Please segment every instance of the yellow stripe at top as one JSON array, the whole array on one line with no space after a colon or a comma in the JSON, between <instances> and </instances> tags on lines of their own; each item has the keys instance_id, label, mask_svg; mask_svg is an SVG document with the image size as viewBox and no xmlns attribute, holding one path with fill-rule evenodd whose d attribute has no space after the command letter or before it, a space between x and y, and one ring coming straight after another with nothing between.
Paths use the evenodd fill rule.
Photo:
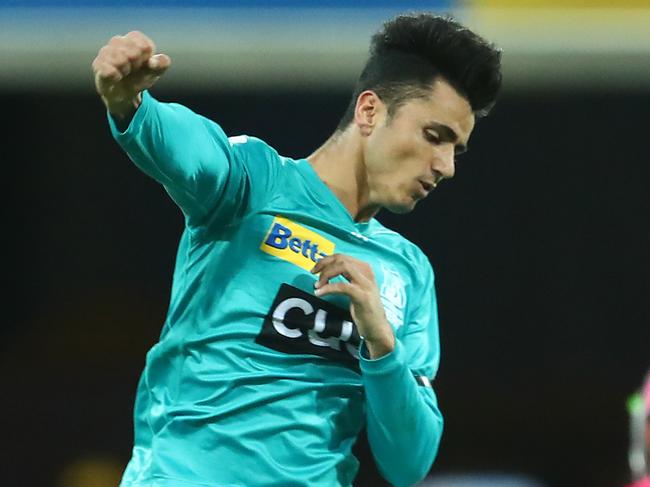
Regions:
<instances>
[{"instance_id":1,"label":"yellow stripe at top","mask_svg":"<svg viewBox=\"0 0 650 487\"><path fill-rule=\"evenodd\" d=\"M493 8L532 9L536 8L553 9L567 9L586 8L590 9L599 8L608 8L623 9L636 8L646 8L650 9L650 0L468 0L459 2L462 5L474 8Z\"/></svg>"}]
</instances>

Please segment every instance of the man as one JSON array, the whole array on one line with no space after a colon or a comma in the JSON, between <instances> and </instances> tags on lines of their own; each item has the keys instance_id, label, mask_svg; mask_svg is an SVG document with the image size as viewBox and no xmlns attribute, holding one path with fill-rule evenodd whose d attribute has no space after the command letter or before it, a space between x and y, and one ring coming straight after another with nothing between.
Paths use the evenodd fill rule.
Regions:
<instances>
[{"instance_id":1,"label":"man","mask_svg":"<svg viewBox=\"0 0 650 487\"><path fill-rule=\"evenodd\" d=\"M135 446L121 486L347 486L353 483L359 464L350 451L361 429L366 425L370 447L383 477L396 486L414 485L426 475L437 453L443 422L431 384L439 361L438 327L433 272L427 259L417 247L373 218L382 207L397 213L409 212L444 179L454 176L454 157L465 149L477 115L492 106L501 81L499 51L453 20L424 15L395 17L373 37L369 59L358 82L349 107L335 133L308 158L296 160L283 157L261 140L245 136L227 138L219 126L180 105L157 102L147 91L172 63L168 56L156 53L153 42L139 31L111 39L93 62L97 90L106 106L113 136L139 168L162 184L184 214L186 226L179 245L168 314L159 342L148 353L135 404Z\"/></svg>"}]
</instances>

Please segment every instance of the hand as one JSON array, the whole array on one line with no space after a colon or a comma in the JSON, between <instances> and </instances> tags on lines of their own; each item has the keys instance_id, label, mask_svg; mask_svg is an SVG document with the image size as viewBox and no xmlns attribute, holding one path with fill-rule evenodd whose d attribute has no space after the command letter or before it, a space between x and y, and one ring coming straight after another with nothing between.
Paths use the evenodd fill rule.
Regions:
<instances>
[{"instance_id":1,"label":"hand","mask_svg":"<svg viewBox=\"0 0 650 487\"><path fill-rule=\"evenodd\" d=\"M329 294L344 294L350 298L350 312L360 335L364 338L371 358L377 358L391 352L395 345L395 338L391 327L386 318L378 287L372 269L369 264L343 254L335 254L323 258L315 265L311 272L315 274L321 273L315 285L315 294L320 297ZM340 275L344 277L348 282L341 282L332 283L328 281Z\"/></svg>"},{"instance_id":2,"label":"hand","mask_svg":"<svg viewBox=\"0 0 650 487\"><path fill-rule=\"evenodd\" d=\"M129 117L133 114L141 102L141 92L153 86L171 64L171 60L166 54L155 54L155 46L152 40L141 32L133 31L124 36L115 36L104 46L100 50L92 65L95 76L95 83L96 89L110 113L116 117L122 119Z\"/></svg>"}]
</instances>

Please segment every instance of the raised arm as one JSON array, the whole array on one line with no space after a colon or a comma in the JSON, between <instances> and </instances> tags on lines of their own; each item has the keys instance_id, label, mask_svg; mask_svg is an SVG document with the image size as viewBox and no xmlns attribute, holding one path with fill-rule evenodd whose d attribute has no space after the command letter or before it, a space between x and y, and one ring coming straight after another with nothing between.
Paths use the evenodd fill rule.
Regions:
<instances>
[{"instance_id":1,"label":"raised arm","mask_svg":"<svg viewBox=\"0 0 650 487\"><path fill-rule=\"evenodd\" d=\"M223 223L240 213L247 203L242 199L249 181L248 174L238 161L234 161L232 148L227 137L219 125L179 104L158 102L146 90L155 84L172 63L166 54L157 54L153 41L140 32L131 32L124 36L114 36L99 52L92 64L95 74L95 86L109 113L109 122L113 136L135 164L145 173L161 183L186 216L187 225L198 226L215 219Z\"/></svg>"}]
</instances>

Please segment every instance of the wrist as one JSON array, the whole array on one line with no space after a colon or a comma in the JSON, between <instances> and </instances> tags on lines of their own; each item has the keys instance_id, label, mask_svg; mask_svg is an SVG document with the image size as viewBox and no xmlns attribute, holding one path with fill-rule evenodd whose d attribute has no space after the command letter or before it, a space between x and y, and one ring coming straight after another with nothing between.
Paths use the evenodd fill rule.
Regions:
<instances>
[{"instance_id":1,"label":"wrist","mask_svg":"<svg viewBox=\"0 0 650 487\"><path fill-rule=\"evenodd\" d=\"M377 359L392 352L395 348L395 336L391 333L385 336L378 338L369 339L364 336L365 345L368 351L369 357L371 359Z\"/></svg>"},{"instance_id":2,"label":"wrist","mask_svg":"<svg viewBox=\"0 0 650 487\"><path fill-rule=\"evenodd\" d=\"M102 95L102 99L109 113L117 120L124 122L131 119L133 115L142 102L142 97L141 93L137 93L133 98L125 99L110 99Z\"/></svg>"}]
</instances>

